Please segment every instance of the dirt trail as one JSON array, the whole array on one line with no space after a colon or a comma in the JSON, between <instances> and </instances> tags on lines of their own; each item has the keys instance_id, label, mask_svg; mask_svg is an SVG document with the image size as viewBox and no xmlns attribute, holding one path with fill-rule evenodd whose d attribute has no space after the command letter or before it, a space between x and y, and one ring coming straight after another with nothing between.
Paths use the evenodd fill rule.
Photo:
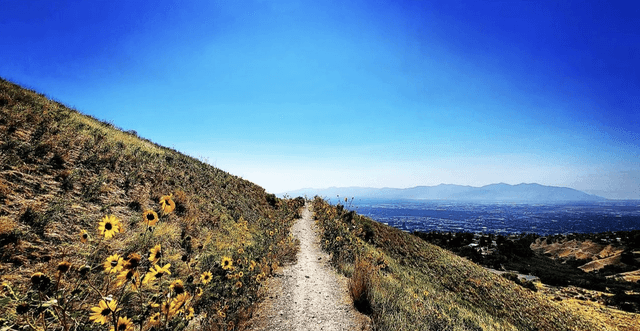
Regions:
<instances>
[{"instance_id":1,"label":"dirt trail","mask_svg":"<svg viewBox=\"0 0 640 331\"><path fill-rule=\"evenodd\" d=\"M269 293L266 300L259 305L250 324L250 330L320 330L326 331L351 330L360 330L367 329L368 318L355 310L347 291L347 279L343 276L336 273L329 264L329 256L321 250L315 224L307 203L301 217L292 228L293 235L300 240L300 249L297 256L297 263L281 269L267 284L269 288Z\"/></svg>"}]
</instances>

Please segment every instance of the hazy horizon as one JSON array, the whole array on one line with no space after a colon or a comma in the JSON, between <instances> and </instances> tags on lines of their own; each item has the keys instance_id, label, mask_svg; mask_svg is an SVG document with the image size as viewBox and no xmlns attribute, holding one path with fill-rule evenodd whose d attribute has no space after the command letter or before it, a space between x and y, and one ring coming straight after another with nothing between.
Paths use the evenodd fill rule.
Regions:
<instances>
[{"instance_id":1,"label":"hazy horizon","mask_svg":"<svg viewBox=\"0 0 640 331\"><path fill-rule=\"evenodd\" d=\"M125 2L23 1L3 1L0 77L33 89L82 112L189 155L258 184L273 194L306 187L355 186L400 188L446 184L478 186L501 182L510 184L527 183L567 187L613 199L640 199L640 24L640 4L627 2L433 1L426 2L314 1L143 1Z\"/></svg>"},{"instance_id":2,"label":"hazy horizon","mask_svg":"<svg viewBox=\"0 0 640 331\"><path fill-rule=\"evenodd\" d=\"M279 192L273 192L281 196L285 194L289 195L289 193L308 190L313 191L319 191L337 189L371 189L375 190L390 189L400 189L400 190L416 188L421 187L433 187L443 185L449 185L468 186L474 188L479 188L490 185L501 184L505 184L514 186L517 185L540 184L535 182L527 183L515 183L515 184L499 182L476 186L472 185L466 185L454 184L442 183L434 185L418 185L406 187L376 187L354 186L341 186L319 187L304 187L296 189ZM589 194L594 195L611 200L640 200L640 199L625 198L607 197L603 196L599 194L581 190L578 191ZM563 186L554 186L557 187L565 187ZM544 185L547 186L552 186L550 185Z\"/></svg>"}]
</instances>

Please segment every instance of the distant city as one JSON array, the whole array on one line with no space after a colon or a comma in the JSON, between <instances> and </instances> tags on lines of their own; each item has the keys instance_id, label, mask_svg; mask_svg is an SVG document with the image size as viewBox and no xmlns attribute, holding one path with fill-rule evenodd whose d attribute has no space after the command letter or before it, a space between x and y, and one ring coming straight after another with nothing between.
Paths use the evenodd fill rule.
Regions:
<instances>
[{"instance_id":1,"label":"distant city","mask_svg":"<svg viewBox=\"0 0 640 331\"><path fill-rule=\"evenodd\" d=\"M346 202L335 198L332 203L344 203L346 208L373 219L408 232L419 231L425 232L434 231L506 234L523 233L534 233L542 235L577 233L597 233L609 231L627 231L640 229L640 201L614 201L554 204L477 203L406 200L368 200L356 199Z\"/></svg>"}]
</instances>

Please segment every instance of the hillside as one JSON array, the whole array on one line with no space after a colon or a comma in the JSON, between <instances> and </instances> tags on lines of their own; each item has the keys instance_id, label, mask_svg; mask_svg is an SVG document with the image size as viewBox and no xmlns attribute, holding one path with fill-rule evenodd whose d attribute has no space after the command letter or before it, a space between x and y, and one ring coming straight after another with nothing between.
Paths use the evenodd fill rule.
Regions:
<instances>
[{"instance_id":1,"label":"hillside","mask_svg":"<svg viewBox=\"0 0 640 331\"><path fill-rule=\"evenodd\" d=\"M515 282L499 276L467 260L426 242L417 237L346 210L342 205L333 206L316 196L313 206L322 237L323 248L332 254L332 262L337 268L351 279L350 291L356 305L360 311L369 315L377 330L640 330L637 314L623 312L601 306L583 304L575 300L555 301L550 297L520 285Z\"/></svg>"},{"instance_id":2,"label":"hillside","mask_svg":"<svg viewBox=\"0 0 640 331\"><path fill-rule=\"evenodd\" d=\"M0 79L0 282L0 329L94 330L123 329L209 329L214 330L233 329L248 319L254 302L259 299L260 284L279 265L295 256L296 242L287 235L292 222L303 203L302 199L280 200L254 184L197 160L81 114L45 97Z\"/></svg>"},{"instance_id":3,"label":"hillside","mask_svg":"<svg viewBox=\"0 0 640 331\"><path fill-rule=\"evenodd\" d=\"M256 185L187 156L81 114L43 96L0 79L0 330L242 330L264 292L263 282L283 264L295 259L298 243L289 233L304 199L278 199ZM375 330L639 330L637 315L603 309L582 310L569 302L557 303L411 235L316 199L312 208L321 231L323 249L330 253L332 264L351 279L351 293L357 309L370 316Z\"/></svg>"},{"instance_id":4,"label":"hillside","mask_svg":"<svg viewBox=\"0 0 640 331\"><path fill-rule=\"evenodd\" d=\"M445 184L434 186L420 186L403 189L391 188L335 187L324 189L313 189L309 188L287 192L291 196L321 196L332 198L337 196L361 199L409 199L432 200L445 200L467 202L492 203L500 203L504 202L517 203L553 203L576 202L590 202L605 201L606 199L570 188L562 187L546 186L538 184L522 184L512 185L501 183L477 187Z\"/></svg>"}]
</instances>

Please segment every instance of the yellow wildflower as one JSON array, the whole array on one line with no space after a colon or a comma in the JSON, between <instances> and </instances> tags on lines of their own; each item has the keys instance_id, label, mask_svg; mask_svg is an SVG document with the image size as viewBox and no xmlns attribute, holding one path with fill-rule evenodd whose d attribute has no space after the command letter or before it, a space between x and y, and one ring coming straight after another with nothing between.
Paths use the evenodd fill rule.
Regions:
<instances>
[{"instance_id":1,"label":"yellow wildflower","mask_svg":"<svg viewBox=\"0 0 640 331\"><path fill-rule=\"evenodd\" d=\"M113 327L109 330L114 331L133 331L134 329L134 325L130 318L124 317L118 317L117 325L115 328Z\"/></svg>"},{"instance_id":2,"label":"yellow wildflower","mask_svg":"<svg viewBox=\"0 0 640 331\"><path fill-rule=\"evenodd\" d=\"M123 259L117 254L113 254L107 258L103 264L104 268L104 271L108 273L114 273L118 272L122 269L123 265Z\"/></svg>"},{"instance_id":3,"label":"yellow wildflower","mask_svg":"<svg viewBox=\"0 0 640 331\"><path fill-rule=\"evenodd\" d=\"M193 307L189 307L189 308L186 314L185 315L185 319L187 320L191 320L194 316L194 311Z\"/></svg>"},{"instance_id":4,"label":"yellow wildflower","mask_svg":"<svg viewBox=\"0 0 640 331\"><path fill-rule=\"evenodd\" d=\"M134 269L138 267L140 263L142 256L141 258L140 254L134 253L130 253L128 257L128 261L127 262L124 266L125 269Z\"/></svg>"},{"instance_id":5,"label":"yellow wildflower","mask_svg":"<svg viewBox=\"0 0 640 331\"><path fill-rule=\"evenodd\" d=\"M162 256L162 254L161 245L159 244L150 249L150 255L149 259L153 264L157 263Z\"/></svg>"},{"instance_id":6,"label":"yellow wildflower","mask_svg":"<svg viewBox=\"0 0 640 331\"><path fill-rule=\"evenodd\" d=\"M122 233L124 230L121 223L119 219L113 215L106 215L99 224L98 230L100 235L104 235L105 238L108 239L114 236L118 232Z\"/></svg>"},{"instance_id":7,"label":"yellow wildflower","mask_svg":"<svg viewBox=\"0 0 640 331\"><path fill-rule=\"evenodd\" d=\"M126 269L118 273L116 286L121 286L127 282L132 282L132 287L134 290L137 289L139 281L139 277L140 277L138 272L132 269L128 269L127 271Z\"/></svg>"},{"instance_id":8,"label":"yellow wildflower","mask_svg":"<svg viewBox=\"0 0 640 331\"><path fill-rule=\"evenodd\" d=\"M177 279L173 281L172 282L170 285L170 289L172 289L176 294L180 294L184 293L184 286L182 281L183 280Z\"/></svg>"},{"instance_id":9,"label":"yellow wildflower","mask_svg":"<svg viewBox=\"0 0 640 331\"><path fill-rule=\"evenodd\" d=\"M173 200L172 199L172 194L169 194L171 195L161 197L159 203L161 204L161 208L164 214L168 214L172 212L175 208L175 204Z\"/></svg>"},{"instance_id":10,"label":"yellow wildflower","mask_svg":"<svg viewBox=\"0 0 640 331\"><path fill-rule=\"evenodd\" d=\"M211 281L212 277L212 273L208 271L202 273L201 277L200 277L203 284L206 284Z\"/></svg>"},{"instance_id":11,"label":"yellow wildflower","mask_svg":"<svg viewBox=\"0 0 640 331\"><path fill-rule=\"evenodd\" d=\"M86 244L89 239L89 235L87 231L85 230L81 230L79 234L81 242Z\"/></svg>"},{"instance_id":12,"label":"yellow wildflower","mask_svg":"<svg viewBox=\"0 0 640 331\"><path fill-rule=\"evenodd\" d=\"M167 264L162 268L157 265L154 265L153 267L145 276L142 283L144 284L148 284L148 283L160 278L166 274L172 274L169 270L170 264Z\"/></svg>"},{"instance_id":13,"label":"yellow wildflower","mask_svg":"<svg viewBox=\"0 0 640 331\"><path fill-rule=\"evenodd\" d=\"M156 212L152 210L146 210L143 214L143 222L148 226L154 226L157 224L158 220L158 216Z\"/></svg>"},{"instance_id":14,"label":"yellow wildflower","mask_svg":"<svg viewBox=\"0 0 640 331\"><path fill-rule=\"evenodd\" d=\"M170 318L175 315L176 312L171 309L171 301L165 301L167 302L163 302L161 308L162 314L167 317L165 318Z\"/></svg>"},{"instance_id":15,"label":"yellow wildflower","mask_svg":"<svg viewBox=\"0 0 640 331\"><path fill-rule=\"evenodd\" d=\"M189 299L190 298L188 293L182 293L184 294L180 294L172 300L170 306L170 310L174 313L172 314L177 314L181 312L182 311L184 306Z\"/></svg>"},{"instance_id":16,"label":"yellow wildflower","mask_svg":"<svg viewBox=\"0 0 640 331\"><path fill-rule=\"evenodd\" d=\"M233 266L233 261L231 258L227 257L223 257L222 260L222 268L225 270L230 270Z\"/></svg>"},{"instance_id":17,"label":"yellow wildflower","mask_svg":"<svg viewBox=\"0 0 640 331\"><path fill-rule=\"evenodd\" d=\"M51 283L51 279L46 275L40 272L35 272L37 273L32 274L31 279L32 284L34 288L38 289L39 291L43 291L47 289L50 285Z\"/></svg>"},{"instance_id":18,"label":"yellow wildflower","mask_svg":"<svg viewBox=\"0 0 640 331\"><path fill-rule=\"evenodd\" d=\"M108 320L108 317L111 313L116 311L117 301L115 300L108 302L104 300L99 301L99 306L91 308L92 313L89 318L91 320L95 323L105 324Z\"/></svg>"},{"instance_id":19,"label":"yellow wildflower","mask_svg":"<svg viewBox=\"0 0 640 331\"><path fill-rule=\"evenodd\" d=\"M157 326L161 324L161 316L159 312L156 313L150 317L148 324L148 326Z\"/></svg>"}]
</instances>

